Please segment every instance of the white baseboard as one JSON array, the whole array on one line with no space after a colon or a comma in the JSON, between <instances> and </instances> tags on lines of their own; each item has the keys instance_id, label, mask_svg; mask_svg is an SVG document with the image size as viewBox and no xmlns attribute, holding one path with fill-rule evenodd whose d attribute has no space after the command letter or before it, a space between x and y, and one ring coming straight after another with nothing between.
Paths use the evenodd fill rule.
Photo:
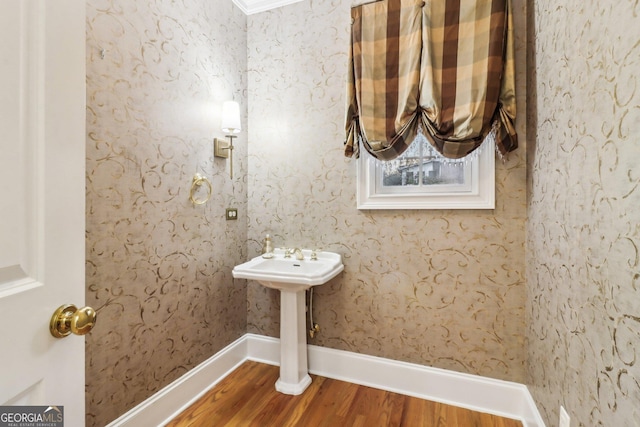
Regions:
<instances>
[{"instance_id":1,"label":"white baseboard","mask_svg":"<svg viewBox=\"0 0 640 427\"><path fill-rule=\"evenodd\" d=\"M533 401L525 385L483 377L366 355L314 346L309 346L309 371L314 374L429 400L522 421L525 427L545 427L535 405L529 406Z\"/></svg>"},{"instance_id":2,"label":"white baseboard","mask_svg":"<svg viewBox=\"0 0 640 427\"><path fill-rule=\"evenodd\" d=\"M149 427L162 426L192 404L212 387L247 360L247 336L245 335L229 345L219 352L156 393L117 419L111 422L107 427Z\"/></svg>"},{"instance_id":3,"label":"white baseboard","mask_svg":"<svg viewBox=\"0 0 640 427\"><path fill-rule=\"evenodd\" d=\"M308 345L309 371L313 374L453 405L522 421L525 427L546 427L526 386L521 384L408 363L350 352ZM252 334L247 334L224 349L107 426L160 426L166 423L191 404L243 362L251 360L279 366L279 339Z\"/></svg>"}]
</instances>

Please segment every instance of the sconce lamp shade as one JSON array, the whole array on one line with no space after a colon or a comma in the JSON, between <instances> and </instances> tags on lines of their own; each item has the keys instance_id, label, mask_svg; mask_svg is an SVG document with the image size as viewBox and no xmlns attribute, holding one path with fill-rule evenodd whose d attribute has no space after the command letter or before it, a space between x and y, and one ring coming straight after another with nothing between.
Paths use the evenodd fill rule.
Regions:
<instances>
[{"instance_id":1,"label":"sconce lamp shade","mask_svg":"<svg viewBox=\"0 0 640 427\"><path fill-rule=\"evenodd\" d=\"M223 103L222 112L222 118L221 125L223 132L229 134L233 134L241 132L241 126L239 104L234 101L227 101Z\"/></svg>"}]
</instances>

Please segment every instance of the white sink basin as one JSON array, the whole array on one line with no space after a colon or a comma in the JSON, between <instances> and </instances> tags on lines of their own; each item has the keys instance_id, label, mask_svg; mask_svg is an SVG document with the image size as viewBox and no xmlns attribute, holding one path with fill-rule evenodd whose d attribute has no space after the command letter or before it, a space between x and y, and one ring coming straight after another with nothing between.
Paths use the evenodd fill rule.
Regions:
<instances>
[{"instance_id":1,"label":"white sink basin","mask_svg":"<svg viewBox=\"0 0 640 427\"><path fill-rule=\"evenodd\" d=\"M293 254L290 258L284 258L285 252L281 249L275 249L272 258L265 258L258 256L247 262L237 266L232 271L233 277L258 281L263 285L267 287L282 290L296 291L306 289L312 286L322 285L340 273L344 269L340 254L329 252L317 252L317 260L311 260L312 250L302 250L305 260L297 260Z\"/></svg>"},{"instance_id":2,"label":"white sink basin","mask_svg":"<svg viewBox=\"0 0 640 427\"><path fill-rule=\"evenodd\" d=\"M317 259L311 259L312 250L303 250L304 260L297 260L295 255L285 259L285 251L277 248L270 259L259 256L233 268L232 273L234 278L248 279L257 281L266 287L278 289L281 297L280 314L280 376L275 385L277 391L291 395L299 395L308 387L312 380L308 373L308 367L305 324L305 290L313 286L322 285L339 274L344 268L340 254L329 252L317 252Z\"/></svg>"}]
</instances>

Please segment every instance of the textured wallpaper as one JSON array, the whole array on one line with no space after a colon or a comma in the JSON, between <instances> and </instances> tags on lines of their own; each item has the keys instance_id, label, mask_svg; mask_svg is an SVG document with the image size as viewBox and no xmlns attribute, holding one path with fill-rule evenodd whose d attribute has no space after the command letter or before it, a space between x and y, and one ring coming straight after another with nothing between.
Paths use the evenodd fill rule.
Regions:
<instances>
[{"instance_id":1,"label":"textured wallpaper","mask_svg":"<svg viewBox=\"0 0 640 427\"><path fill-rule=\"evenodd\" d=\"M87 9L87 303L99 310L99 323L87 339L87 426L105 425L246 332L279 336L279 295L253 282L233 281L229 270L236 264L258 254L264 234L272 233L276 246L305 246L342 253L346 271L314 293L314 319L322 327L313 344L527 383L548 425L556 425L560 404L570 412L573 426L640 426L640 369L637 364L640 323L640 231L637 212L640 205L640 83L636 74L640 66L639 6L637 2L555 1L514 1L520 148L496 168L497 209L491 211L358 211L355 207L355 163L342 155L344 108L350 1L311 0L246 17L227 0L158 1L88 0ZM223 136L218 128L222 101L233 98L242 104L245 128L236 142L236 179L229 181L227 161L212 158L211 138ZM213 180L212 202L196 208L188 202L189 185L196 171ZM239 207L239 221L224 221L224 208Z\"/></svg>"},{"instance_id":2,"label":"textured wallpaper","mask_svg":"<svg viewBox=\"0 0 640 427\"><path fill-rule=\"evenodd\" d=\"M332 0L306 1L248 17L249 176L248 189L248 257L258 255L264 234L272 233L275 246L296 246L336 251L343 256L346 271L329 283L314 289L314 319L322 329L311 344L520 382L525 380L525 297L526 141L525 129L526 24L525 1L514 1L516 28L518 102L521 113L517 123L521 147L504 162L497 162L496 182L497 208L489 211L442 210L364 211L356 210L356 162L343 156L345 96L351 2ZM248 285L248 332L279 336L279 295L251 281Z\"/></svg>"},{"instance_id":3,"label":"textured wallpaper","mask_svg":"<svg viewBox=\"0 0 640 427\"><path fill-rule=\"evenodd\" d=\"M530 176L529 218L527 239L528 257L527 279L528 285L527 323L528 351L528 383L549 426L557 425L559 408L562 404L571 416L572 426L636 427L640 425L640 218L640 23L640 6L637 1L604 2L592 0L536 0L533 18L536 44L532 44L533 72L529 77L531 87L529 123L536 128L537 137L528 157Z\"/></svg>"},{"instance_id":4,"label":"textured wallpaper","mask_svg":"<svg viewBox=\"0 0 640 427\"><path fill-rule=\"evenodd\" d=\"M87 303L98 310L98 324L86 340L87 426L104 426L245 333L246 329L246 285L232 280L231 268L246 258L246 183L238 178L246 175L246 132L238 135L235 164L236 178L231 184L226 161L212 158L212 137L221 137L220 120L222 102L233 98L241 103L246 126L246 17L228 1L193 0L171 1L88 0L87 9L87 230L86 239ZM195 207L189 201L190 182L197 171L213 182L213 195L209 203ZM227 206L239 207L239 221L225 221L223 215Z\"/></svg>"}]
</instances>

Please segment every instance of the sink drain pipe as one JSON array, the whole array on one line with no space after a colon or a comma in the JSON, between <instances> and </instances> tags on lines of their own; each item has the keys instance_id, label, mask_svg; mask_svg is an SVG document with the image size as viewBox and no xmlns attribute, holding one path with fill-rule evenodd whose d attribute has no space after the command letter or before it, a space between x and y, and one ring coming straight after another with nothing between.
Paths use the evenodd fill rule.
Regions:
<instances>
[{"instance_id":1,"label":"sink drain pipe","mask_svg":"<svg viewBox=\"0 0 640 427\"><path fill-rule=\"evenodd\" d=\"M310 295L309 296L309 317L310 325L309 334L310 338L314 338L316 331L317 333L320 329L319 325L313 321L313 295L314 289L312 286L309 291Z\"/></svg>"}]
</instances>

